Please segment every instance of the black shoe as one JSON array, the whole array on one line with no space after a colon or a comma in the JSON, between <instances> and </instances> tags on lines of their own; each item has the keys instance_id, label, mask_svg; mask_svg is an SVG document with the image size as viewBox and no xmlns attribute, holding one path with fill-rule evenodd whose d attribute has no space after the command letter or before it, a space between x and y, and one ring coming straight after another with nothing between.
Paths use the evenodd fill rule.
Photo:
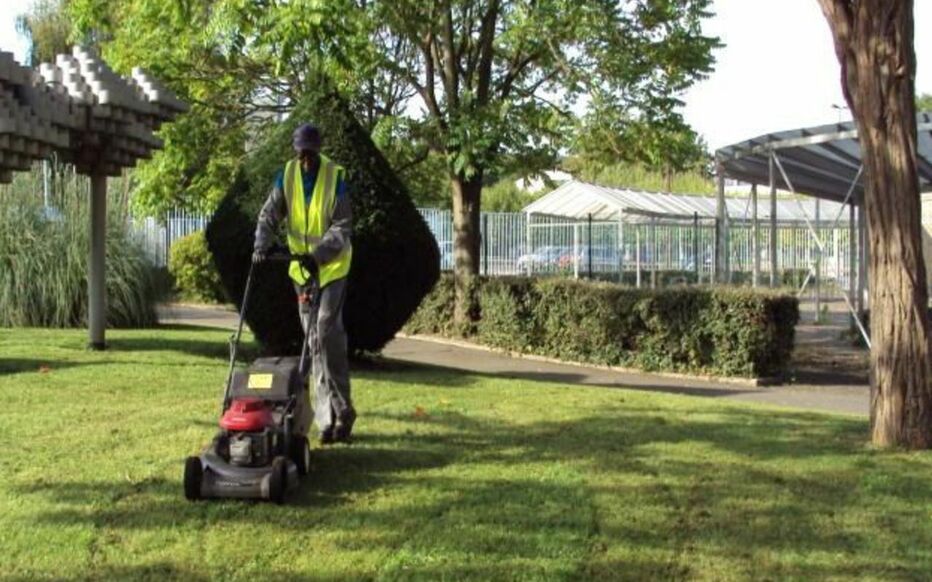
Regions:
<instances>
[{"instance_id":1,"label":"black shoe","mask_svg":"<svg viewBox=\"0 0 932 582\"><path fill-rule=\"evenodd\" d=\"M350 439L354 422L356 418L356 414L354 410L350 409L344 413L344 416L336 424L334 432L334 440L337 442L350 442Z\"/></svg>"},{"instance_id":2,"label":"black shoe","mask_svg":"<svg viewBox=\"0 0 932 582\"><path fill-rule=\"evenodd\" d=\"M326 445L331 444L335 442L334 438L334 434L332 430L324 430L319 433L318 441L320 445Z\"/></svg>"}]
</instances>

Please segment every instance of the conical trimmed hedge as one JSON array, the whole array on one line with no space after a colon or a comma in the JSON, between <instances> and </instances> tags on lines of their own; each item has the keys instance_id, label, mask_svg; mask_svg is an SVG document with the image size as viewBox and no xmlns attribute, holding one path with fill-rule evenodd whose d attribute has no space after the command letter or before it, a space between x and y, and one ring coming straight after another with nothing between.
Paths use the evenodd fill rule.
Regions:
<instances>
[{"instance_id":1,"label":"conical trimmed hedge","mask_svg":"<svg viewBox=\"0 0 932 582\"><path fill-rule=\"evenodd\" d=\"M355 119L343 100L332 91L306 97L287 121L279 125L261 147L247 159L207 229L208 244L229 296L241 305L253 246L256 217L273 184L275 175L293 155L291 136L297 124L309 121L320 127L324 140L323 153L345 167L354 216L353 257L344 316L351 352L380 350L408 320L439 277L439 253L435 240L411 200L408 193L366 131ZM283 263L262 264L257 270L247 310L247 322L267 353L297 353L301 336L294 290Z\"/></svg>"}]
</instances>

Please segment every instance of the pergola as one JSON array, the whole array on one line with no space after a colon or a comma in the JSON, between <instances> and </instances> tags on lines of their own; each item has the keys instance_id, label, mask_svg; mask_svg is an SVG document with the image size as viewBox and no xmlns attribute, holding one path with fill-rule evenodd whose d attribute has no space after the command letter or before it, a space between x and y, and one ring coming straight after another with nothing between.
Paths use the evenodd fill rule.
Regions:
<instances>
[{"instance_id":1,"label":"pergola","mask_svg":"<svg viewBox=\"0 0 932 582\"><path fill-rule=\"evenodd\" d=\"M849 270L851 275L848 293L845 299L854 319L869 345L869 339L858 317L865 303L867 250L863 212L864 187L862 162L857 129L853 121L768 134L720 149L715 153L718 179L717 212L721 226L717 242L716 273L719 281L727 280L729 270L728 257L729 240L724 185L725 176L751 183L769 185L771 208L777 205L777 188L825 200L849 204L849 225L851 240L854 240L856 227L860 259L855 266L855 253L850 254ZM932 112L917 113L917 165L920 187L923 192L932 191ZM804 217L809 227L810 235L821 252L824 243L810 221L821 219L805 213ZM776 260L771 260L771 284L775 285L778 278ZM771 256L775 256L776 240L772 233L769 241ZM841 218L840 213L832 218L835 223ZM755 256L759 255L759 249L754 249ZM859 209L855 218L855 207Z\"/></svg>"},{"instance_id":2,"label":"pergola","mask_svg":"<svg viewBox=\"0 0 932 582\"><path fill-rule=\"evenodd\" d=\"M34 161L47 158L54 152L64 162L73 164L79 173L89 176L91 181L90 220L90 246L88 266L88 312L89 344L93 349L105 348L106 304L105 269L106 205L107 176L119 176L123 168L132 167L137 160L150 157L153 150L161 148L163 143L153 134L159 127L188 109L171 92L137 67L130 77L120 77L90 51L75 46L72 55L58 55L54 63L45 63L34 69L23 67L8 53L0 51L0 183L10 183L13 172L28 170Z\"/></svg>"}]
</instances>

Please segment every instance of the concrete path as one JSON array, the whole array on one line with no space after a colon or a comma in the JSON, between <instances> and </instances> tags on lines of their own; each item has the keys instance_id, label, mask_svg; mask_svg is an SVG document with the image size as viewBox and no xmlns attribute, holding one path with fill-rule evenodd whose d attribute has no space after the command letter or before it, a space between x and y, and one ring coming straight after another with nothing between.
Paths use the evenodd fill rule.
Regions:
<instances>
[{"instance_id":1,"label":"concrete path","mask_svg":"<svg viewBox=\"0 0 932 582\"><path fill-rule=\"evenodd\" d=\"M160 323L168 325L189 325L233 329L237 326L238 316L233 307L197 305L193 304L171 303L158 305L157 311Z\"/></svg>"},{"instance_id":2,"label":"concrete path","mask_svg":"<svg viewBox=\"0 0 932 582\"><path fill-rule=\"evenodd\" d=\"M397 338L382 351L385 358L442 367L468 372L559 383L615 387L765 403L793 408L867 416L868 412L868 388L865 375L861 377L859 368L848 360L866 357L852 348L848 354L838 339L840 331L833 326L814 326L801 324L797 331L797 352L809 354L815 349L819 356L806 358L794 371L797 380L805 383L771 387L752 387L723 382L668 377L641 373L629 373L590 367L556 363L513 357L489 350L411 338ZM160 320L166 324L184 324L234 329L237 319L236 313L228 308L170 304L159 307ZM832 365L842 358L834 353L845 354L845 368Z\"/></svg>"}]
</instances>

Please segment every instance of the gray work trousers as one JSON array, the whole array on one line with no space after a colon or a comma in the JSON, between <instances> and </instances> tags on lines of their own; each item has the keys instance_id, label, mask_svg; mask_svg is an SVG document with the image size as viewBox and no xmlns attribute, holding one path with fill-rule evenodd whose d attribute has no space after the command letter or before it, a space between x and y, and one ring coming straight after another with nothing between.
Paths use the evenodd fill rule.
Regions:
<instances>
[{"instance_id":1,"label":"gray work trousers","mask_svg":"<svg viewBox=\"0 0 932 582\"><path fill-rule=\"evenodd\" d=\"M342 312L346 291L346 278L329 283L318 292L320 297L309 302L301 301L307 289L303 287L297 287L299 298L299 310L302 327L310 330L308 341L315 387L314 418L320 432L331 432L338 423L346 426L348 434L356 415L351 401L347 340L342 318Z\"/></svg>"}]
</instances>

